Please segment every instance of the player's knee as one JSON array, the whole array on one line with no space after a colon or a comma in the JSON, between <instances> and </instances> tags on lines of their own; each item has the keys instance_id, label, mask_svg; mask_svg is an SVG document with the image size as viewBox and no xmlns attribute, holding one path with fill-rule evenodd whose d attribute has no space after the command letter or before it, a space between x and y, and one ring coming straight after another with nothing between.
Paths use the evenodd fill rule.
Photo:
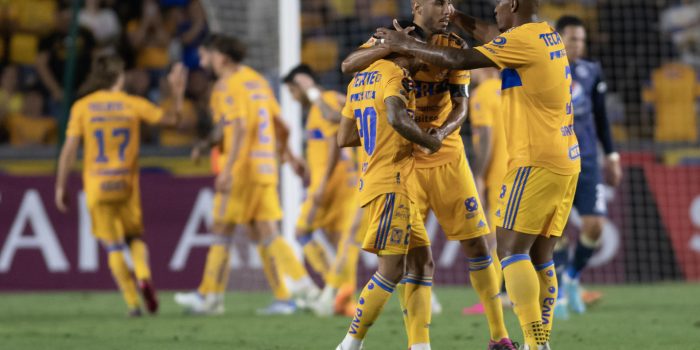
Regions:
<instances>
[{"instance_id":1,"label":"player's knee","mask_svg":"<svg viewBox=\"0 0 700 350\"><path fill-rule=\"evenodd\" d=\"M475 258L487 256L490 254L486 238L483 236L475 238L460 241L461 246L464 253L468 258Z\"/></svg>"},{"instance_id":2,"label":"player's knee","mask_svg":"<svg viewBox=\"0 0 700 350\"><path fill-rule=\"evenodd\" d=\"M431 255L428 250L428 254L409 254L406 261L406 272L412 274L420 276L433 276L435 267L434 261Z\"/></svg>"},{"instance_id":3,"label":"player's knee","mask_svg":"<svg viewBox=\"0 0 700 350\"><path fill-rule=\"evenodd\" d=\"M405 267L405 260L403 255L388 255L386 256L380 256L379 261L378 272L385 278L394 283L399 283L403 279Z\"/></svg>"},{"instance_id":4,"label":"player's knee","mask_svg":"<svg viewBox=\"0 0 700 350\"><path fill-rule=\"evenodd\" d=\"M603 229L604 225L603 219L597 217L584 221L584 228L582 232L586 237L594 241L598 240L602 234Z\"/></svg>"}]
</instances>

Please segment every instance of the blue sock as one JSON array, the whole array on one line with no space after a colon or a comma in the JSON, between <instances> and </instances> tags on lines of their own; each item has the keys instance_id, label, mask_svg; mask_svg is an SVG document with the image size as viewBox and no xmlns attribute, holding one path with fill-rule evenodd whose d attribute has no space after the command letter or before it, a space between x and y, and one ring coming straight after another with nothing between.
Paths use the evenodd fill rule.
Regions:
<instances>
[{"instance_id":1,"label":"blue sock","mask_svg":"<svg viewBox=\"0 0 700 350\"><path fill-rule=\"evenodd\" d=\"M567 269L567 273L570 278L574 279L578 279L583 269L585 268L595 251L595 247L591 247L587 246L581 242L581 238L577 242L573 258L570 263Z\"/></svg>"},{"instance_id":2,"label":"blue sock","mask_svg":"<svg viewBox=\"0 0 700 350\"><path fill-rule=\"evenodd\" d=\"M555 264L557 277L557 281L562 281L562 275L567 268L569 259L569 253L568 246L564 246L559 249L555 250L553 254L553 260ZM559 288L558 299L560 299L564 297L562 290L562 288Z\"/></svg>"}]
</instances>

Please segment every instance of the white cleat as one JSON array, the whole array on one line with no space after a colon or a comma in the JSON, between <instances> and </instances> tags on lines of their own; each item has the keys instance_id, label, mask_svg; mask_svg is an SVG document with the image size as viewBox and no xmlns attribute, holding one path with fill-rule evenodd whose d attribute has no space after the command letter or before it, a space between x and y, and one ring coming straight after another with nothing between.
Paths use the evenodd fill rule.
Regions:
<instances>
[{"instance_id":1,"label":"white cleat","mask_svg":"<svg viewBox=\"0 0 700 350\"><path fill-rule=\"evenodd\" d=\"M431 303L432 315L439 315L443 312L443 308L437 296L434 291L431 294Z\"/></svg>"},{"instance_id":2,"label":"white cleat","mask_svg":"<svg viewBox=\"0 0 700 350\"><path fill-rule=\"evenodd\" d=\"M336 350L363 350L364 348L363 344L363 340L360 340L353 338L348 334L347 333L345 337L343 340L336 348Z\"/></svg>"},{"instance_id":3,"label":"white cleat","mask_svg":"<svg viewBox=\"0 0 700 350\"><path fill-rule=\"evenodd\" d=\"M295 313L297 308L293 300L287 301L283 301L277 300L272 303L263 309L258 309L256 313L263 316L284 315L291 315Z\"/></svg>"},{"instance_id":4,"label":"white cleat","mask_svg":"<svg viewBox=\"0 0 700 350\"><path fill-rule=\"evenodd\" d=\"M204 296L196 292L192 292L188 293L176 293L174 298L176 303L184 308L185 312L193 314L206 315L216 315L224 313L223 295L208 294Z\"/></svg>"},{"instance_id":5,"label":"white cleat","mask_svg":"<svg viewBox=\"0 0 700 350\"><path fill-rule=\"evenodd\" d=\"M336 292L331 288L324 289L319 298L309 303L309 308L316 316L323 317L328 317L333 316L335 312L334 307L334 303Z\"/></svg>"},{"instance_id":6,"label":"white cleat","mask_svg":"<svg viewBox=\"0 0 700 350\"><path fill-rule=\"evenodd\" d=\"M307 285L297 291L293 294L293 298L296 304L296 307L301 310L305 310L312 309L312 305L320 298L321 292L319 288L312 284L311 285Z\"/></svg>"},{"instance_id":7,"label":"white cleat","mask_svg":"<svg viewBox=\"0 0 700 350\"><path fill-rule=\"evenodd\" d=\"M551 350L549 343L548 342L543 345L539 345L537 346L537 350ZM525 344L520 346L519 350L530 350L532 349L529 345Z\"/></svg>"}]
</instances>

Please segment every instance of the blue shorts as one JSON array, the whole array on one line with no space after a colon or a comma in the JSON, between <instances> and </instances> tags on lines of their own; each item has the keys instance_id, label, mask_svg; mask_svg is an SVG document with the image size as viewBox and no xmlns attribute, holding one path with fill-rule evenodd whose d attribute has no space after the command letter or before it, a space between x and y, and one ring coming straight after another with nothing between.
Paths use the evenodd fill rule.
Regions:
<instances>
[{"instance_id":1,"label":"blue shorts","mask_svg":"<svg viewBox=\"0 0 700 350\"><path fill-rule=\"evenodd\" d=\"M602 179L602 175L599 167L595 161L586 165L583 161L581 171L579 177L573 205L581 216L602 216L607 214L607 204L605 198L605 188Z\"/></svg>"}]
</instances>

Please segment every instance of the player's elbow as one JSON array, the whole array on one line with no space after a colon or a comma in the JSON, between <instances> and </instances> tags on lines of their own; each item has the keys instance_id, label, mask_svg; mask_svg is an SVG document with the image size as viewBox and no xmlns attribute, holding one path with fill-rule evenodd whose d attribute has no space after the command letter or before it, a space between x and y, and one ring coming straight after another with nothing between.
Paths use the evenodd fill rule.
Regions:
<instances>
[{"instance_id":1,"label":"player's elbow","mask_svg":"<svg viewBox=\"0 0 700 350\"><path fill-rule=\"evenodd\" d=\"M354 73L354 68L355 68L352 64L350 57L347 57L341 64L341 70L343 74L349 75Z\"/></svg>"}]
</instances>

